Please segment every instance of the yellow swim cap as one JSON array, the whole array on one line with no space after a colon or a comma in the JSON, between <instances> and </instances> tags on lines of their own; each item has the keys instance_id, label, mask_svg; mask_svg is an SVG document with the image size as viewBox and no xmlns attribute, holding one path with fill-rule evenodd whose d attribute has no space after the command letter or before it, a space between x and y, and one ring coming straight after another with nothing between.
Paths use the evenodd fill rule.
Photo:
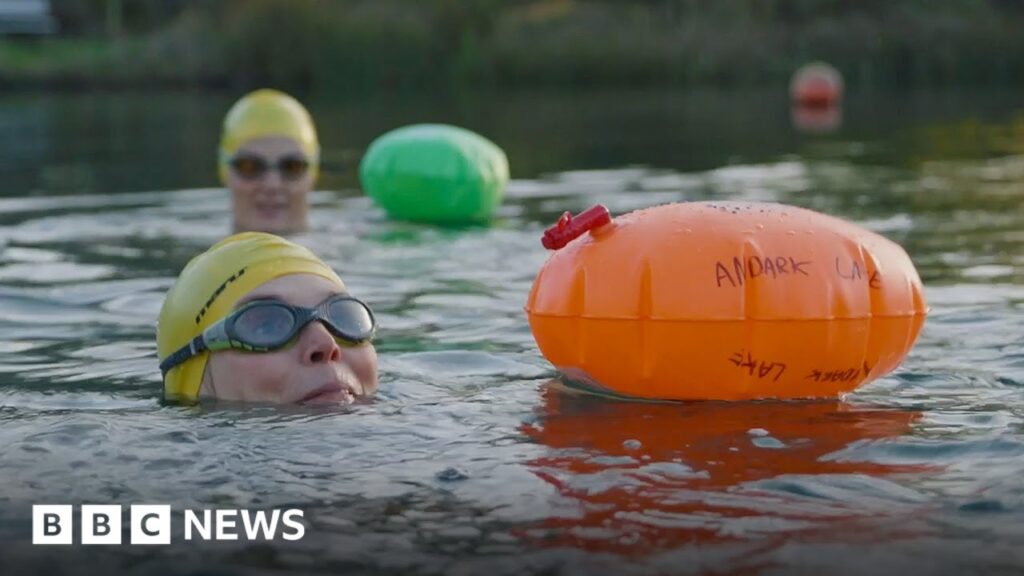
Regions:
<instances>
[{"instance_id":1,"label":"yellow swim cap","mask_svg":"<svg viewBox=\"0 0 1024 576\"><path fill-rule=\"evenodd\" d=\"M257 232L246 232L226 238L194 258L187 264L166 296L158 318L157 335L158 356L161 362L201 333L210 325L226 316L238 300L257 287L274 278L291 274L314 274L335 282L344 290L344 283L333 270L309 250L275 235ZM169 371L164 378L164 399L190 402L197 399L209 354L203 352Z\"/></svg>"},{"instance_id":2,"label":"yellow swim cap","mask_svg":"<svg viewBox=\"0 0 1024 576\"><path fill-rule=\"evenodd\" d=\"M309 159L311 174L315 182L318 172L319 154L320 150L314 125L308 111L296 100L290 96L279 91L270 89L260 89L246 95L233 105L225 117L219 153L219 173L222 183L227 183L228 163L240 147L249 141L258 138L272 136L282 136L294 139Z\"/></svg>"}]
</instances>

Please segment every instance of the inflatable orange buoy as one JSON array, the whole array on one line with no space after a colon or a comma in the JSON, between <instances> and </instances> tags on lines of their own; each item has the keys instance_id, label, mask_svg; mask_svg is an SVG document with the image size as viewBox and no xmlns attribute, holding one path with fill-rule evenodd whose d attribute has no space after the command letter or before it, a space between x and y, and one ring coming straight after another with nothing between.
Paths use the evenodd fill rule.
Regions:
<instances>
[{"instance_id":1,"label":"inflatable orange buoy","mask_svg":"<svg viewBox=\"0 0 1024 576\"><path fill-rule=\"evenodd\" d=\"M832 66L822 62L815 62L806 65L797 70L790 83L790 92L791 98L796 105L808 107L830 107L838 104L841 99L843 90L843 82L841 74Z\"/></svg>"},{"instance_id":2,"label":"inflatable orange buoy","mask_svg":"<svg viewBox=\"0 0 1024 576\"><path fill-rule=\"evenodd\" d=\"M918 274L903 249L887 239L842 220L797 207L754 202L695 202L647 208L610 220L602 205L577 218L566 215L545 234L545 245L557 250L542 268L531 289L526 308L532 332L543 355L570 380L599 391L639 398L683 400L693 399L832 398L893 370L907 355L924 321L926 307Z\"/></svg>"}]
</instances>

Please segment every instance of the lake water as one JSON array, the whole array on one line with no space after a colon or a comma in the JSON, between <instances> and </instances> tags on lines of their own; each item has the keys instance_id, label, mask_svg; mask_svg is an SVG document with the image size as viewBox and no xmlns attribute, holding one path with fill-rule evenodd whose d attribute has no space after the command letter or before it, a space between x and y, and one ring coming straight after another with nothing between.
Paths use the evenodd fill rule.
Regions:
<instances>
[{"instance_id":1,"label":"lake water","mask_svg":"<svg viewBox=\"0 0 1024 576\"><path fill-rule=\"evenodd\" d=\"M0 574L62 573L207 574L349 573L354 574L1020 574L1024 559L1024 95L949 93L852 95L839 117L797 118L781 93L535 93L371 100L305 99L318 122L326 165L309 232L294 238L321 254L378 313L382 391L377 401L344 409L178 407L160 404L154 325L162 297L189 258L228 233L229 204L215 179L214 160L220 119L237 94L7 94L0 103ZM539 235L562 212L604 203L616 214L660 203L711 199L778 201L847 218L903 244L921 273L932 314L902 368L837 402L633 404L575 395L550 385L555 373L536 348L522 309L535 274L546 258ZM513 179L493 225L453 230L391 222L359 191L355 171L361 153L375 136L406 123L451 122L484 133L508 152ZM121 504L155 504L171 504L177 533L171 547L31 547L32 504ZM183 542L180 527L184 509L300 508L308 523L299 542Z\"/></svg>"}]
</instances>

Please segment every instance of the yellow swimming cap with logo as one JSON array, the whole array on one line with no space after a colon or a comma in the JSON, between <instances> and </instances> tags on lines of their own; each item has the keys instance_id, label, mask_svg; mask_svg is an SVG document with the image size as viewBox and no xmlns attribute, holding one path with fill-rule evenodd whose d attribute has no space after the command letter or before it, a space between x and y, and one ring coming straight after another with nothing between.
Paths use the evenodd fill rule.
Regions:
<instances>
[{"instance_id":1,"label":"yellow swimming cap with logo","mask_svg":"<svg viewBox=\"0 0 1024 576\"><path fill-rule=\"evenodd\" d=\"M187 264L166 296L158 318L157 335L158 356L161 361L191 341L213 323L225 317L242 297L267 281L290 274L311 274L321 276L335 282L344 290L344 283L333 270L309 250L275 235L257 232L246 232L226 238L194 258ZM190 402L196 401L210 352L203 352L169 371L164 378L164 399Z\"/></svg>"},{"instance_id":2,"label":"yellow swimming cap with logo","mask_svg":"<svg viewBox=\"0 0 1024 576\"><path fill-rule=\"evenodd\" d=\"M320 149L314 124L308 112L301 103L285 93L270 89L260 89L246 95L233 105L225 117L219 153L219 173L222 183L227 183L228 164L238 149L248 141L258 138L274 136L288 137L296 141L310 162L310 172L315 182L318 172Z\"/></svg>"}]
</instances>

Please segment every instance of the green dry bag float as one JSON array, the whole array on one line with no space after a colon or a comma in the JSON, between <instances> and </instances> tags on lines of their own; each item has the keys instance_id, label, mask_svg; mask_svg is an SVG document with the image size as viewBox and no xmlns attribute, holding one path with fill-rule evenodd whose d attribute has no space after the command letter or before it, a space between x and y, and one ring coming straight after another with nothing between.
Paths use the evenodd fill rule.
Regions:
<instances>
[{"instance_id":1,"label":"green dry bag float","mask_svg":"<svg viewBox=\"0 0 1024 576\"><path fill-rule=\"evenodd\" d=\"M370 146L360 164L359 174L364 191L394 219L430 223L453 224L481 222L489 220L495 208L499 205L509 177L508 161L504 152L491 141L469 130L442 124L419 124L396 129L377 138Z\"/></svg>"}]
</instances>

